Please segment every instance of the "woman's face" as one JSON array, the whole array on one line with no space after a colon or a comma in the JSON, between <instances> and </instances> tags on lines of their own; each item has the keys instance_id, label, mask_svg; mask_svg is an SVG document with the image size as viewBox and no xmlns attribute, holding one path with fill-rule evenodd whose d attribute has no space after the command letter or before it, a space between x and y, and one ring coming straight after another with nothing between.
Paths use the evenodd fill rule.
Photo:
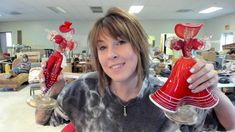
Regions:
<instances>
[{"instance_id":1,"label":"woman's face","mask_svg":"<svg viewBox=\"0 0 235 132\"><path fill-rule=\"evenodd\" d=\"M23 62L27 62L28 60L28 58L23 58Z\"/></svg>"},{"instance_id":2,"label":"woman's face","mask_svg":"<svg viewBox=\"0 0 235 132\"><path fill-rule=\"evenodd\" d=\"M115 39L109 36L103 34L100 37L97 44L97 48L98 58L101 65L104 71L112 80L113 81L122 82L127 81L133 77L134 77L138 74L136 74L136 70L138 58L132 47L130 42L124 39L120 38Z\"/></svg>"}]
</instances>

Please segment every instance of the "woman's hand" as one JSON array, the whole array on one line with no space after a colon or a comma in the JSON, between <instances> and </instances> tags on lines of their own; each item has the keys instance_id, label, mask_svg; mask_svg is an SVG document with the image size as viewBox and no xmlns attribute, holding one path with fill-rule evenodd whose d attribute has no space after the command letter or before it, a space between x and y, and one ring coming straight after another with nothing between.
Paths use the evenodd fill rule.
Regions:
<instances>
[{"instance_id":1,"label":"woman's hand","mask_svg":"<svg viewBox=\"0 0 235 132\"><path fill-rule=\"evenodd\" d=\"M43 72L46 66L46 61L42 61L44 62L41 62L41 66L39 75L40 85L42 91L45 91L46 89L45 79L44 72Z\"/></svg>"},{"instance_id":2,"label":"woman's hand","mask_svg":"<svg viewBox=\"0 0 235 132\"><path fill-rule=\"evenodd\" d=\"M189 84L189 89L191 89L193 93L197 93L207 88L212 87L217 87L218 80L218 76L216 70L215 72L213 64L208 64L205 60L199 59L196 64L190 69L190 71L192 74L187 80L187 81L190 85Z\"/></svg>"},{"instance_id":3,"label":"woman's hand","mask_svg":"<svg viewBox=\"0 0 235 132\"><path fill-rule=\"evenodd\" d=\"M51 97L56 98L59 93L60 93L63 88L65 84L65 81L61 72L59 76L58 76L57 80L52 87L48 90L46 94L47 94ZM40 85L42 92L46 91L47 88L46 87L45 81L44 70L46 67L46 61L45 61L41 63L41 67L39 77L40 81Z\"/></svg>"}]
</instances>

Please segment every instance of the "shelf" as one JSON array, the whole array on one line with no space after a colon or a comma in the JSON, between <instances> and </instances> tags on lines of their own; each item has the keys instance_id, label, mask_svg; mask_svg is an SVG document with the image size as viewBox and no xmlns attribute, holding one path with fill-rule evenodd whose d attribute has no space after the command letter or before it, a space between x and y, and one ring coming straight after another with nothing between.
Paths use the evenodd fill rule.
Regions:
<instances>
[{"instance_id":1,"label":"shelf","mask_svg":"<svg viewBox=\"0 0 235 132\"><path fill-rule=\"evenodd\" d=\"M233 44L227 44L222 46L223 48L223 50L235 49L235 43L231 43Z\"/></svg>"}]
</instances>

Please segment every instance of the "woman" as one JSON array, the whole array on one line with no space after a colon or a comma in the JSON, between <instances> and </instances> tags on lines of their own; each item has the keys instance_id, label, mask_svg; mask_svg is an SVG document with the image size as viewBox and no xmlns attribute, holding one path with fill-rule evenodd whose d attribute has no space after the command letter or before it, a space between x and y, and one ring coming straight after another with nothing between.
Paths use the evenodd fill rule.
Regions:
<instances>
[{"instance_id":1,"label":"woman","mask_svg":"<svg viewBox=\"0 0 235 132\"><path fill-rule=\"evenodd\" d=\"M14 74L27 73L28 73L31 67L31 62L30 64L28 56L29 55L25 54L22 56L22 60L19 64L18 63L16 67L12 69L12 73Z\"/></svg>"},{"instance_id":2,"label":"woman","mask_svg":"<svg viewBox=\"0 0 235 132\"><path fill-rule=\"evenodd\" d=\"M30 62L27 54L24 54L22 57L22 59L20 63L18 64L13 68L12 69L9 74L9 75L5 77L8 78L14 77L21 73L29 73L29 71L31 67L31 63Z\"/></svg>"},{"instance_id":3,"label":"woman","mask_svg":"<svg viewBox=\"0 0 235 132\"><path fill-rule=\"evenodd\" d=\"M53 97L59 94L57 99L59 104L54 111L36 110L36 121L41 124L58 125L70 120L74 125L77 131L109 131L113 132L118 131L147 131L174 131L178 129L178 125L168 119L160 108L156 107L149 99L148 95L158 89L161 83L155 78L149 76L148 66L149 67L147 35L138 21L132 16L126 12L118 8L111 8L105 16L97 21L90 32L88 40L90 44L91 50L95 58L96 62L97 73L92 73L86 74L79 79L71 83L63 89L62 85L64 80L60 80L49 90L49 95ZM191 88L193 92L200 92L206 88L216 84L218 80L217 75L212 66L201 59L191 70L193 74L188 80L191 84ZM214 110L221 124L228 130L235 129L235 119L234 108L232 104L225 95L221 93L218 89L214 88L215 93L221 100ZM209 110L199 110L200 114L200 119L196 125L190 126L185 126L191 131L199 131L206 130L202 127L210 124L206 119L207 115L214 114ZM218 120L214 119L216 116L212 116L216 124ZM211 130L217 129L217 126L213 126Z\"/></svg>"}]
</instances>

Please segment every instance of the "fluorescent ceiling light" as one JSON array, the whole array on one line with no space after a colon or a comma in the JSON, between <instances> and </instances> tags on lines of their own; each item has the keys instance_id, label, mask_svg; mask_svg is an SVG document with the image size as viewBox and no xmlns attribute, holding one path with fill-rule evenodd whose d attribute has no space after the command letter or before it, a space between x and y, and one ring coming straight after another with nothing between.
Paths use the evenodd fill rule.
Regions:
<instances>
[{"instance_id":1,"label":"fluorescent ceiling light","mask_svg":"<svg viewBox=\"0 0 235 132\"><path fill-rule=\"evenodd\" d=\"M56 7L56 10L57 8L60 12L65 13L67 12L62 8L60 7Z\"/></svg>"},{"instance_id":2,"label":"fluorescent ceiling light","mask_svg":"<svg viewBox=\"0 0 235 132\"><path fill-rule=\"evenodd\" d=\"M130 7L128 12L131 13L138 13L142 10L144 6L132 6Z\"/></svg>"},{"instance_id":3,"label":"fluorescent ceiling light","mask_svg":"<svg viewBox=\"0 0 235 132\"><path fill-rule=\"evenodd\" d=\"M224 8L218 7L212 7L208 8L199 12L200 13L211 13L222 9Z\"/></svg>"},{"instance_id":4,"label":"fluorescent ceiling light","mask_svg":"<svg viewBox=\"0 0 235 132\"><path fill-rule=\"evenodd\" d=\"M93 13L103 13L103 10L101 6L91 6L90 8Z\"/></svg>"},{"instance_id":5,"label":"fluorescent ceiling light","mask_svg":"<svg viewBox=\"0 0 235 132\"><path fill-rule=\"evenodd\" d=\"M60 7L48 7L49 9L58 14L64 13L65 14L66 13L65 9L64 9Z\"/></svg>"}]
</instances>

